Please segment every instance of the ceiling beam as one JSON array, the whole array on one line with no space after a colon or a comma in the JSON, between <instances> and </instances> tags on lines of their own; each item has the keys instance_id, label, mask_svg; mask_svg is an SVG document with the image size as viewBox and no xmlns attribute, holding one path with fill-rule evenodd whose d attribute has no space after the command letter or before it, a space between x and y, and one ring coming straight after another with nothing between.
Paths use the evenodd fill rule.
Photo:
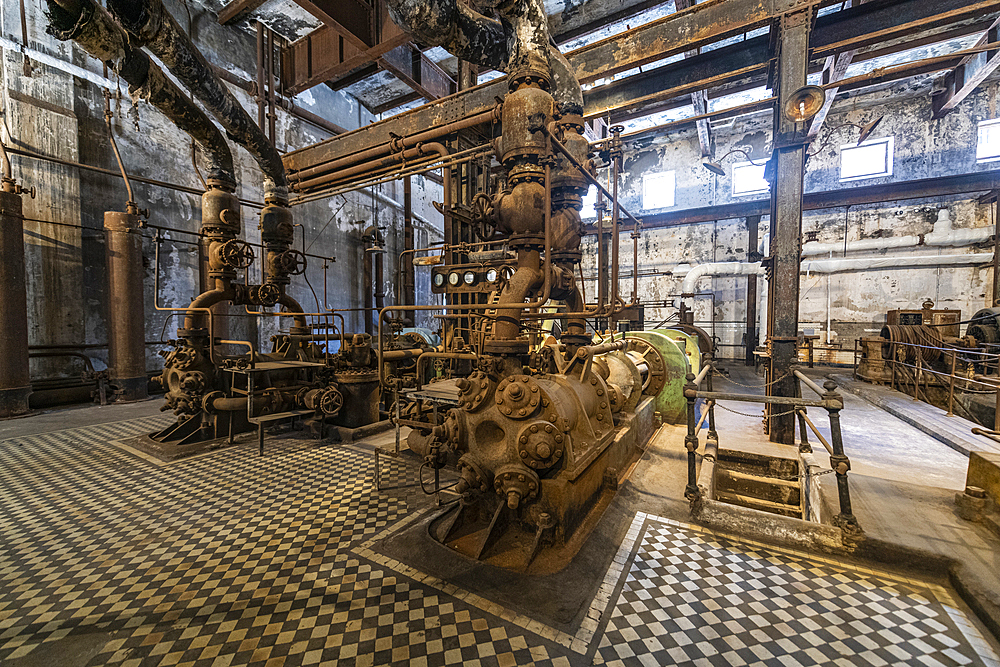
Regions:
<instances>
[{"instance_id":1,"label":"ceiling beam","mask_svg":"<svg viewBox=\"0 0 1000 667\"><path fill-rule=\"evenodd\" d=\"M793 0L741 0L709 0L655 22L655 40L649 23L611 40L605 40L568 54L568 58L582 78L619 58L630 63L657 61L665 54L677 54L772 19ZM820 17L813 32L812 43L833 53L878 43L867 31L873 29L884 39L893 39L914 30L949 25L1000 9L1000 0L874 0L869 3ZM458 118L489 110L506 91L507 81L502 78L456 93L434 104L421 107L312 146L287 154L286 161L293 170L317 163L385 142L390 132L404 136ZM645 74L586 91L590 116L601 115L608 111L634 108L636 99L647 104L713 87L737 78L731 70L714 69L714 74L695 75L689 72L682 78L677 71L697 66L710 67L705 61L719 56L723 49L716 50L658 68L647 79ZM742 58L730 51L731 65L755 74L770 58L770 54L754 59ZM753 48L754 39L736 45L737 49ZM605 96L601 104L595 102L598 95ZM646 50L636 50L636 44L643 44ZM718 23L707 21L718 16ZM663 85L669 79L676 83Z\"/></svg>"},{"instance_id":2,"label":"ceiling beam","mask_svg":"<svg viewBox=\"0 0 1000 667\"><path fill-rule=\"evenodd\" d=\"M831 84L844 78L857 50L851 49L841 53L827 55L822 74L822 81L824 85ZM838 87L826 88L826 96L823 105L812 121L807 135L809 139L815 139L821 130L838 94ZM845 7L855 6L853 0L846 0ZM857 0L857 4L862 4L867 0Z\"/></svg>"},{"instance_id":3,"label":"ceiling beam","mask_svg":"<svg viewBox=\"0 0 1000 667\"><path fill-rule=\"evenodd\" d=\"M713 153L710 124L707 119L697 121L696 125L700 148L702 158L711 157ZM707 92L703 89L691 93L691 99L695 115L703 115L708 113L708 101ZM695 0L675 0L676 11L681 11L695 5ZM699 55L700 48L685 52L685 58L690 58Z\"/></svg>"},{"instance_id":4,"label":"ceiling beam","mask_svg":"<svg viewBox=\"0 0 1000 667\"><path fill-rule=\"evenodd\" d=\"M960 103L991 74L1000 66L1000 51L992 50L967 56L952 70L944 76L944 90L932 94L932 118L938 119L955 110ZM980 47L997 42L1000 31L1000 17L998 17L986 32L977 41L974 47Z\"/></svg>"},{"instance_id":5,"label":"ceiling beam","mask_svg":"<svg viewBox=\"0 0 1000 667\"><path fill-rule=\"evenodd\" d=\"M1000 187L1000 172L996 171L981 172L866 186L852 187L823 192L806 193L803 197L803 210L818 210L870 204L988 192ZM757 215L768 215L770 211L770 197L755 200L712 206L684 209L642 216L644 230L666 228L690 224L742 218ZM595 234L596 230L593 224L584 227L585 234Z\"/></svg>"},{"instance_id":6,"label":"ceiling beam","mask_svg":"<svg viewBox=\"0 0 1000 667\"><path fill-rule=\"evenodd\" d=\"M266 0L233 0L228 3L219 11L218 18L218 22L224 25L242 18L254 11L266 2Z\"/></svg>"}]
</instances>

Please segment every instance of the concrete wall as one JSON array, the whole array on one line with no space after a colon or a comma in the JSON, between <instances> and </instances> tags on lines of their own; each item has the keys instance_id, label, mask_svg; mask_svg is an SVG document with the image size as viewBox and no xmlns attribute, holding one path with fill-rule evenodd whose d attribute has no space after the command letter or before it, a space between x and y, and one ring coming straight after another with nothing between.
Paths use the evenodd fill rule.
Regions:
<instances>
[{"instance_id":1,"label":"concrete wall","mask_svg":"<svg viewBox=\"0 0 1000 667\"><path fill-rule=\"evenodd\" d=\"M954 112L941 120L931 121L929 80L837 101L820 137L809 151L818 153L807 161L805 183L807 192L828 191L881 183L987 171L998 163L976 164L977 122L995 117L995 82L981 87ZM854 337L877 334L890 308L917 308L929 297L941 308L959 308L966 317L987 304L993 286L990 267L931 268L884 270L827 276L801 276L800 328L825 334L828 315L831 321L831 340L852 349ZM639 296L647 304L646 323L650 327L676 311L681 278L670 274L679 265L723 261L745 261L747 249L746 223L743 219L692 224L644 232L639 247ZM980 205L974 196L957 196L804 212L803 237L824 242L843 242L846 229L847 240L925 234L931 231L939 209L946 207L956 228L993 226L992 205ZM764 198L768 195L732 196L731 164L747 160L737 153L725 159L726 177L717 176L702 167L697 135L690 129L660 137L645 149L627 153L622 183L623 203L633 211L648 214L641 206L641 184L644 173L673 170L676 178L676 210ZM742 357L747 278L705 278L698 283L699 290L707 294L694 300L698 324L710 330L713 320L723 356ZM885 116L872 138L895 137L894 169L891 177L844 182L840 181L840 145L855 143L859 129L841 126L846 122L864 123L878 115ZM747 150L755 161L766 161L770 149L771 121L769 111L714 125L715 157L720 158L733 148ZM621 238L621 292L626 301L632 295L632 241L625 232ZM897 249L888 253L930 255L992 251L991 242L974 247ZM585 239L584 268L588 296L595 294L596 237ZM758 226L761 239L769 228L767 215ZM849 258L873 254L864 252L849 252Z\"/></svg>"},{"instance_id":2,"label":"concrete wall","mask_svg":"<svg viewBox=\"0 0 1000 667\"><path fill-rule=\"evenodd\" d=\"M22 44L18 0L2 0L2 63L4 139L16 148L117 171L104 118L104 90L111 90L114 132L129 174L201 189L200 179L192 165L191 139L145 102L134 105L125 93L115 94L116 82L104 78L103 66L74 45L56 41L45 33L44 2L26 2L31 77L24 76L22 54L12 47ZM36 200L25 199L25 250L27 262L30 344L106 344L106 287L103 212L123 209L127 196L121 178L29 158L13 157L14 178L37 189ZM394 275L397 254L403 248L402 211L365 193L352 193L295 207L296 248L301 248L303 230L307 251L330 260L311 259L305 275L294 279L289 291L307 310L360 307L363 303L361 232L376 219L387 239L386 282ZM198 256L191 234L165 232L160 247L159 294L154 294L154 229L145 233L146 341L174 338L179 318L152 306L183 308L199 293ZM216 23L217 2L166 0L167 7L211 62L246 79L254 78L255 40L252 35ZM190 233L199 229L200 197L171 189L133 183L137 205L150 210L149 223ZM373 116L352 97L320 85L295 99L298 105L350 130L373 121ZM430 204L441 199L441 186L417 176L413 189L414 210L431 224L417 223L417 241L424 244L441 239L441 217ZM293 150L326 138L329 133L278 110L276 141L279 151ZM232 144L242 199L261 202L260 173L249 154ZM255 341L265 347L279 325L275 318L234 318L230 336ZM32 378L78 375L83 365L67 358L32 361ZM243 206L244 238L259 244L259 210ZM382 195L402 204L401 183L380 185ZM159 369L161 345L148 345L147 369ZM257 104L240 89L232 90L254 119ZM361 313L346 313L348 330L364 330ZM106 349L87 350L99 370L106 366ZM260 281L259 265L251 268L250 281ZM393 303L391 288L385 303Z\"/></svg>"}]
</instances>

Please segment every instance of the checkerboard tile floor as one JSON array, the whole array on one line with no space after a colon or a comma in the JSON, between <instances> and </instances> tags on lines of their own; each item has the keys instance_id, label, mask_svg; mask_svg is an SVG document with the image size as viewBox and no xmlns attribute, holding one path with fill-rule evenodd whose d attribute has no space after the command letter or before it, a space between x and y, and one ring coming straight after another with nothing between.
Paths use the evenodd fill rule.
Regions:
<instances>
[{"instance_id":1,"label":"checkerboard tile floor","mask_svg":"<svg viewBox=\"0 0 1000 667\"><path fill-rule=\"evenodd\" d=\"M573 637L377 555L368 547L431 506L416 484L416 470L383 458L383 493L374 491L372 452L287 437L269 440L265 456L257 457L255 441L165 466L154 465L112 445L113 441L162 428L168 419L149 418L0 441L0 664L24 665L56 642L97 635L103 638L87 665L152 665L478 665L487 666L612 664L616 665L989 664L994 656L940 588L853 571L830 563L753 547L640 513L577 632Z\"/></svg>"},{"instance_id":2,"label":"checkerboard tile floor","mask_svg":"<svg viewBox=\"0 0 1000 667\"><path fill-rule=\"evenodd\" d=\"M108 443L163 427L168 420L153 418L0 441L0 664L29 658L38 645L76 635L103 633L110 638L88 665L305 665L309 664L510 665L569 665L556 646L465 604L351 555L350 548L427 503L416 485L415 471L392 460L382 461L383 483L397 489L374 493L372 453L293 439L269 440L265 457L257 457L254 442L162 467L128 454Z\"/></svg>"},{"instance_id":3,"label":"checkerboard tile floor","mask_svg":"<svg viewBox=\"0 0 1000 667\"><path fill-rule=\"evenodd\" d=\"M882 575L736 542L663 520L649 519L646 524L600 642L594 663L610 665L783 665L836 665L844 667L895 665L997 665L997 657L954 604L948 592L939 586Z\"/></svg>"}]
</instances>

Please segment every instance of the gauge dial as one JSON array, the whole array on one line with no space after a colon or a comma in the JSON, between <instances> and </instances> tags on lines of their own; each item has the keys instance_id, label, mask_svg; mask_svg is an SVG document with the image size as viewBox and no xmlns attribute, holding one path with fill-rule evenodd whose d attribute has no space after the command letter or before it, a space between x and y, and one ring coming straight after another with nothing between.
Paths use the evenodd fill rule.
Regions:
<instances>
[{"instance_id":1,"label":"gauge dial","mask_svg":"<svg viewBox=\"0 0 1000 667\"><path fill-rule=\"evenodd\" d=\"M473 285L476 280L476 275L473 271L468 271L464 274L463 278L466 285Z\"/></svg>"},{"instance_id":2,"label":"gauge dial","mask_svg":"<svg viewBox=\"0 0 1000 667\"><path fill-rule=\"evenodd\" d=\"M462 278L458 272L451 272L448 277L449 284L452 286L457 286Z\"/></svg>"},{"instance_id":3,"label":"gauge dial","mask_svg":"<svg viewBox=\"0 0 1000 667\"><path fill-rule=\"evenodd\" d=\"M486 273L486 280L491 283L496 282L499 276L498 271L494 268L490 268Z\"/></svg>"},{"instance_id":4,"label":"gauge dial","mask_svg":"<svg viewBox=\"0 0 1000 667\"><path fill-rule=\"evenodd\" d=\"M439 287L443 286L445 280L445 276L441 273L436 273L433 278L435 286Z\"/></svg>"}]
</instances>

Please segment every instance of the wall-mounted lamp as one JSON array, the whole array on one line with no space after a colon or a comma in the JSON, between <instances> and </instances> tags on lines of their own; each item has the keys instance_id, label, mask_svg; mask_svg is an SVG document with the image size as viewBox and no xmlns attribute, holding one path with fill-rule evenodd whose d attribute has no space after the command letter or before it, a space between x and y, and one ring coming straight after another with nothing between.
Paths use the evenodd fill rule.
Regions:
<instances>
[{"instance_id":1,"label":"wall-mounted lamp","mask_svg":"<svg viewBox=\"0 0 1000 667\"><path fill-rule=\"evenodd\" d=\"M747 152L741 149L732 149L716 161L703 161L703 167L715 174L722 176L727 175L721 163L725 158L734 153L739 153L745 156L750 163L755 166L762 166L759 164L755 163Z\"/></svg>"},{"instance_id":2,"label":"wall-mounted lamp","mask_svg":"<svg viewBox=\"0 0 1000 667\"><path fill-rule=\"evenodd\" d=\"M782 108L782 113L787 119L797 123L803 123L810 120L819 113L825 102L825 90L819 86L807 85L793 92Z\"/></svg>"}]
</instances>

